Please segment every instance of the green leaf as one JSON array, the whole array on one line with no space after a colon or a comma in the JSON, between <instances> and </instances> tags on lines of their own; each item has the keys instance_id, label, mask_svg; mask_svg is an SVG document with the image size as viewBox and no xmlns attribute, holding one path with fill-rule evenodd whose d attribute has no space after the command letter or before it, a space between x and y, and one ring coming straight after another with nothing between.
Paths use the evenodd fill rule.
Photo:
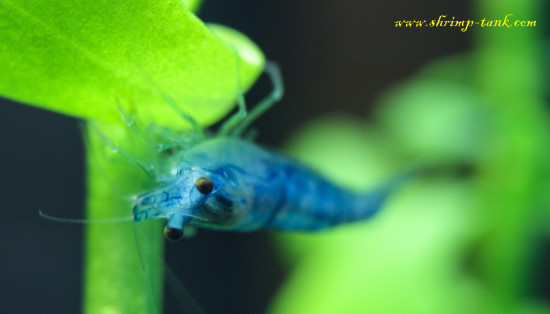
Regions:
<instances>
[{"instance_id":1,"label":"green leaf","mask_svg":"<svg viewBox=\"0 0 550 314\"><path fill-rule=\"evenodd\" d=\"M406 82L387 91L378 101L378 120L387 133L396 139L397 145L408 150L413 154L420 156L424 159L440 161L447 159L454 160L461 159L466 160L474 158L486 138L487 128L487 113L483 108L481 99L471 88L452 82L448 82L444 77L434 78L425 79L420 78Z\"/></svg>"},{"instance_id":2,"label":"green leaf","mask_svg":"<svg viewBox=\"0 0 550 314\"><path fill-rule=\"evenodd\" d=\"M202 0L182 0L182 2L186 5L189 10L193 12L197 12L200 7L202 3Z\"/></svg>"},{"instance_id":3,"label":"green leaf","mask_svg":"<svg viewBox=\"0 0 550 314\"><path fill-rule=\"evenodd\" d=\"M173 126L181 126L181 119L174 119L174 111L165 99L168 95L180 107L200 122L205 124L215 122L232 108L238 88L247 90L263 69L264 58L260 50L250 41L236 32L214 27L221 35L216 34L204 24L180 1L158 0L130 1L126 0L98 1L4 0L0 4L0 95L19 101L72 116L113 121L119 120L117 103L126 106L144 122ZM189 8L197 9L198 1L188 1ZM231 46L223 40L230 36ZM240 49L237 54L233 47Z\"/></svg>"},{"instance_id":4,"label":"green leaf","mask_svg":"<svg viewBox=\"0 0 550 314\"><path fill-rule=\"evenodd\" d=\"M420 182L416 180L395 192L379 214L371 219L313 234L277 234L277 243L295 266L270 308L271 313L443 313L464 304L477 311L485 305L484 291L478 282L468 276L462 276L462 260L466 255L465 248L479 232L478 227L474 220L477 209L469 196L472 191L468 186L448 180L440 180L436 182ZM354 119L335 118L322 120L309 125L293 139L289 149L293 155L318 169L330 179L352 187L362 187L375 186L397 172L395 168L399 158L379 129L367 128Z\"/></svg>"}]
</instances>

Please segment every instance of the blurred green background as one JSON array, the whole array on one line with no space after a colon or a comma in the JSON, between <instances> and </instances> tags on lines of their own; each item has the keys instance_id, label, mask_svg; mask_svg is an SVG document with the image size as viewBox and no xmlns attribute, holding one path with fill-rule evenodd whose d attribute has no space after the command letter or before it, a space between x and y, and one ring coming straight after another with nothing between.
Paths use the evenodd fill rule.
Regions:
<instances>
[{"instance_id":1,"label":"blurred green background","mask_svg":"<svg viewBox=\"0 0 550 314\"><path fill-rule=\"evenodd\" d=\"M193 296L209 313L273 312L278 313L488 313L549 313L550 285L549 198L550 192L548 134L547 49L549 4L541 1L460 2L424 1L328 1L256 2L207 0L198 14L205 21L223 24L242 31L261 47L265 54L282 67L287 92L286 97L255 124L260 132L259 143L279 148L313 166L338 183L357 189L372 187L411 164L428 164L444 160L466 160L474 166L473 176L419 180L398 191L381 214L372 220L314 235L269 233L236 234L201 231L191 240L167 244L167 261ZM74 217L75 210L83 207L82 146L76 120L22 106L11 105L2 100L2 184L5 208L0 239L3 257L1 295L3 305L18 312L79 312L80 304L82 227L52 224L38 218L37 209L41 208L60 217ZM474 28L464 33L452 28L428 29L395 29L394 22L401 19L435 19L443 13L461 19L501 19L510 12L518 18L538 21L535 29ZM247 97L251 105L270 89L264 78ZM174 297L167 293L166 313L179 312Z\"/></svg>"}]
</instances>

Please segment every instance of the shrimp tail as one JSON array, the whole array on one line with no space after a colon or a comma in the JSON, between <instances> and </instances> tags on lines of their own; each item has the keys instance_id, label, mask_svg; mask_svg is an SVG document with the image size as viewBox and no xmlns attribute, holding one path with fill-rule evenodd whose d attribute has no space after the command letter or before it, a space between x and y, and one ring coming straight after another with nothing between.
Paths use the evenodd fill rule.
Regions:
<instances>
[{"instance_id":1,"label":"shrimp tail","mask_svg":"<svg viewBox=\"0 0 550 314\"><path fill-rule=\"evenodd\" d=\"M450 176L460 178L469 176L475 171L471 163L462 162L450 162L427 166L415 167L390 180L374 190L361 194L351 201L350 208L347 215L342 215L340 222L350 222L367 219L373 216L383 208L385 203L390 196L405 185L414 180L421 179L433 179Z\"/></svg>"}]
</instances>

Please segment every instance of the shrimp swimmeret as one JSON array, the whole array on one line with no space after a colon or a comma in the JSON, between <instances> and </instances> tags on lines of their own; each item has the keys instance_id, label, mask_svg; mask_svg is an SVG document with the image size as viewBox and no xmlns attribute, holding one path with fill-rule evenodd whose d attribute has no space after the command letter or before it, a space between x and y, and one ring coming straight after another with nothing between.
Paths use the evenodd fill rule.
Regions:
<instances>
[{"instance_id":1,"label":"shrimp swimmeret","mask_svg":"<svg viewBox=\"0 0 550 314\"><path fill-rule=\"evenodd\" d=\"M398 180L380 189L366 193L355 193L337 187L312 170L291 159L261 148L250 141L239 137L252 121L282 97L283 87L278 67L271 63L266 63L266 69L275 87L268 97L247 114L242 97L239 103L239 111L222 126L216 137L212 138L197 136L195 143L171 156L167 163L168 174L157 175L158 187L135 197L133 208L134 221L140 221L151 218L162 218L168 220L163 234L170 240L180 240L186 225L218 230L249 231L261 229L292 231L311 231L368 218L378 211Z\"/></svg>"}]
</instances>

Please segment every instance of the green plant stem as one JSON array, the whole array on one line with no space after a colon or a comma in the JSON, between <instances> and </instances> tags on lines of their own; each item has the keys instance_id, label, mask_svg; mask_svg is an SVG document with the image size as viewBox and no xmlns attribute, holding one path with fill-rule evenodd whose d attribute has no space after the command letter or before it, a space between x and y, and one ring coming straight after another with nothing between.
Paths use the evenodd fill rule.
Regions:
<instances>
[{"instance_id":1,"label":"green plant stem","mask_svg":"<svg viewBox=\"0 0 550 314\"><path fill-rule=\"evenodd\" d=\"M159 221L145 221L134 225L133 221L118 223L91 223L87 225L86 239L84 296L83 306L85 313L161 313L163 269L162 257L163 251L163 242ZM129 216L131 212L131 203L128 199L131 194L143 188L150 180L139 167L133 165L119 155L114 153L112 148L107 145L97 129L87 124L87 188L88 192L87 211L89 219L98 219ZM125 143L125 147L132 148L132 152L139 151L139 139L129 137L129 128L121 125L101 125L101 131L116 143ZM139 250L135 245L138 238ZM140 254L144 262L140 263Z\"/></svg>"},{"instance_id":2,"label":"green plant stem","mask_svg":"<svg viewBox=\"0 0 550 314\"><path fill-rule=\"evenodd\" d=\"M535 224L539 216L534 202L537 181L539 178L543 161L543 148L546 144L546 124L543 103L539 95L542 78L541 63L538 57L539 41L537 26L533 28L509 27L477 27L476 37L478 49L477 59L478 65L477 78L481 93L487 97L489 108L494 114L494 132L488 142L482 173L481 187L483 192L482 203L490 229L483 248L481 259L482 271L495 298L494 302L505 309L525 293L529 268L529 262L533 254ZM506 0L500 1L485 0L476 2L477 18L490 20L503 19L508 13L512 24L516 19L540 21L537 13L541 11L540 2L535 0L524 0L520 1Z\"/></svg>"}]
</instances>

